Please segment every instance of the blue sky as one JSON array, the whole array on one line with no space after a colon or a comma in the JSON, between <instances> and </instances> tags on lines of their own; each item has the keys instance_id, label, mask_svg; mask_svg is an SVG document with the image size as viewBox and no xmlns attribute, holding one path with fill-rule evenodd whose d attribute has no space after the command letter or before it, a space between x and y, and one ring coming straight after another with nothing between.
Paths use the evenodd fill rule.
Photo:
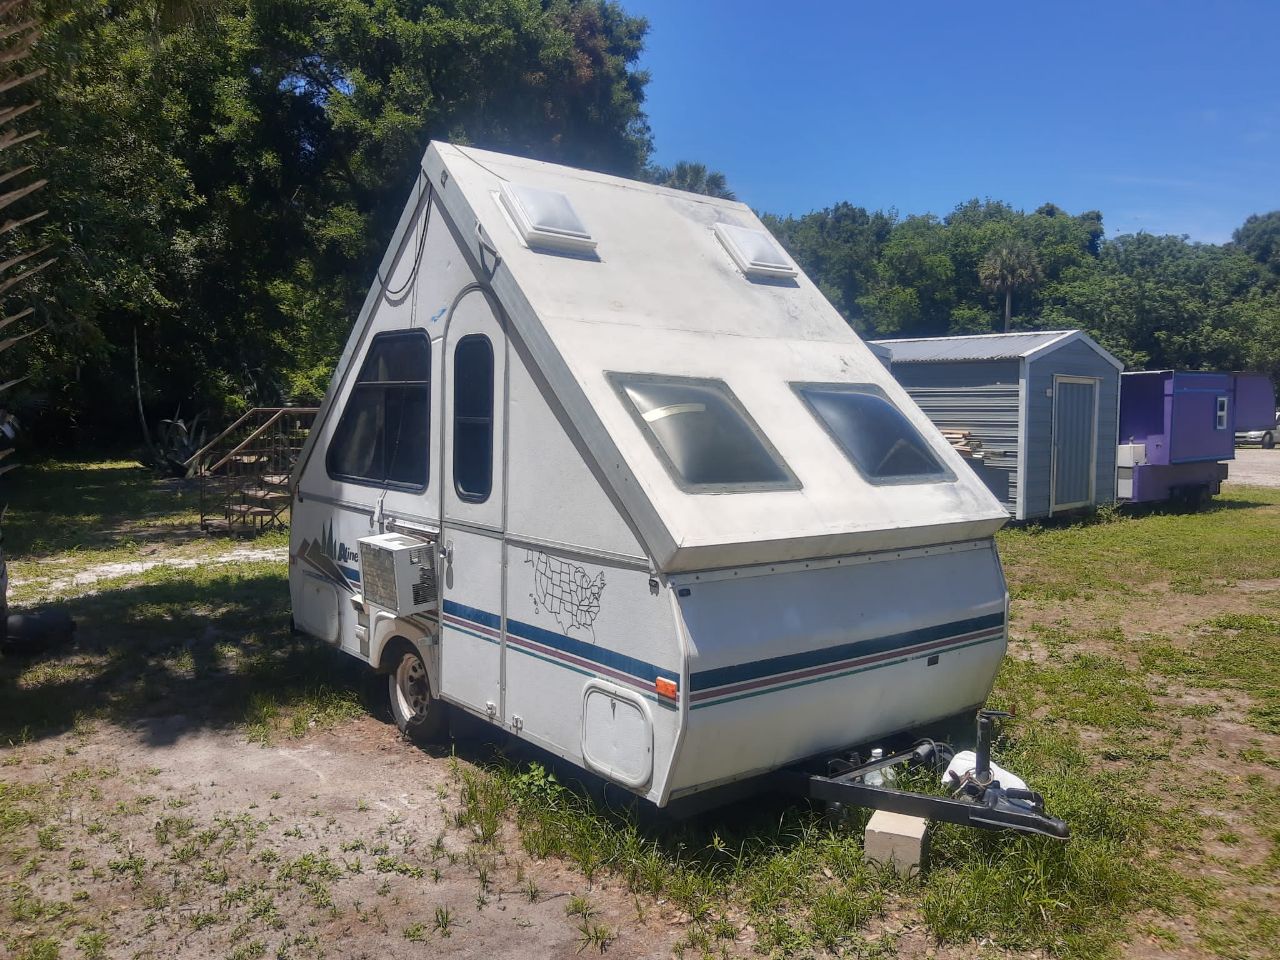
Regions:
<instances>
[{"instance_id":1,"label":"blue sky","mask_svg":"<svg viewBox=\"0 0 1280 960\"><path fill-rule=\"evenodd\" d=\"M800 214L844 199L868 207L944 214L968 197L994 197L1028 209L1050 200L1072 212L1101 209L1108 236L1139 230L1190 235L1193 240L1224 242L1247 215L1280 207L1280 2L1233 0L1124 0L1047 3L1040 0L924 0L766 3L759 0L621 0L627 11L648 17L651 27L642 66L653 73L646 101L660 164L692 158L724 171L740 199L763 211Z\"/></svg>"}]
</instances>

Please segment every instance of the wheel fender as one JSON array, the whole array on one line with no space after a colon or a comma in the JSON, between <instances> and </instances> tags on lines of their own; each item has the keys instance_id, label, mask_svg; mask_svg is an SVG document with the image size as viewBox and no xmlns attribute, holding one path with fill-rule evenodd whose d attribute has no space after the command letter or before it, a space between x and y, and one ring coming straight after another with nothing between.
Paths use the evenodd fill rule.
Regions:
<instances>
[{"instance_id":1,"label":"wheel fender","mask_svg":"<svg viewBox=\"0 0 1280 960\"><path fill-rule=\"evenodd\" d=\"M416 648L426 666L433 694L438 696L440 688L439 651L438 634L432 626L396 617L388 613L376 614L372 630L370 660L378 673L386 673L395 667L391 654L396 646L407 643Z\"/></svg>"}]
</instances>

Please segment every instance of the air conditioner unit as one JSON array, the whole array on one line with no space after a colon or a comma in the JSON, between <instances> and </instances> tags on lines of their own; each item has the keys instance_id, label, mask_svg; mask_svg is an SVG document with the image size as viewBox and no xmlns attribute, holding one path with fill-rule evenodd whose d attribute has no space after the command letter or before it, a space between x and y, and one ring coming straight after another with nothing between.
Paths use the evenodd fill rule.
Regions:
<instances>
[{"instance_id":1,"label":"air conditioner unit","mask_svg":"<svg viewBox=\"0 0 1280 960\"><path fill-rule=\"evenodd\" d=\"M434 541L398 533L388 533L359 540L362 592L365 601L400 615L410 615L424 612L435 608L438 596L436 573L436 545Z\"/></svg>"}]
</instances>

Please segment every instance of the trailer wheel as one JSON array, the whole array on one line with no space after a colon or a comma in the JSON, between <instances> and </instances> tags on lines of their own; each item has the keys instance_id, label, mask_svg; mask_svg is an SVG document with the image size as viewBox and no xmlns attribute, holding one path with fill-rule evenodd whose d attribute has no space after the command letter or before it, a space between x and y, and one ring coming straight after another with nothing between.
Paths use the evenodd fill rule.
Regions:
<instances>
[{"instance_id":1,"label":"trailer wheel","mask_svg":"<svg viewBox=\"0 0 1280 960\"><path fill-rule=\"evenodd\" d=\"M388 694L392 714L401 733L417 742L428 743L441 739L447 728L446 705L433 696L425 664L416 649L406 646L400 649L387 676Z\"/></svg>"},{"instance_id":2,"label":"trailer wheel","mask_svg":"<svg viewBox=\"0 0 1280 960\"><path fill-rule=\"evenodd\" d=\"M1271 449L1275 447L1275 435L1269 431L1263 434L1261 441L1261 447L1264 449Z\"/></svg>"}]
</instances>

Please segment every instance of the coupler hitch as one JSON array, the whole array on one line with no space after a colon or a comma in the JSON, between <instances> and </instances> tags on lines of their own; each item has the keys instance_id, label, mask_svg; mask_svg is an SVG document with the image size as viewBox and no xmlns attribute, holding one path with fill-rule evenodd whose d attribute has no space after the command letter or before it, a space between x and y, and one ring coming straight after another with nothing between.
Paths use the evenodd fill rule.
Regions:
<instances>
[{"instance_id":1,"label":"coupler hitch","mask_svg":"<svg viewBox=\"0 0 1280 960\"><path fill-rule=\"evenodd\" d=\"M941 775L955 754L947 745L921 739L913 748L863 763L858 754L828 760L826 774L817 774L794 768L777 772L778 788L792 795L822 801L836 810L846 806L860 806L988 830L1009 830L1065 840L1070 836L1066 822L1046 814L1043 796L1031 790L1002 787L993 774L989 758L996 719L1010 716L1002 711L984 710L978 713L976 758L973 771L963 779L951 797L927 795L883 785L885 771L895 767L914 769L924 767ZM867 783L868 774L881 773L880 783Z\"/></svg>"}]
</instances>

